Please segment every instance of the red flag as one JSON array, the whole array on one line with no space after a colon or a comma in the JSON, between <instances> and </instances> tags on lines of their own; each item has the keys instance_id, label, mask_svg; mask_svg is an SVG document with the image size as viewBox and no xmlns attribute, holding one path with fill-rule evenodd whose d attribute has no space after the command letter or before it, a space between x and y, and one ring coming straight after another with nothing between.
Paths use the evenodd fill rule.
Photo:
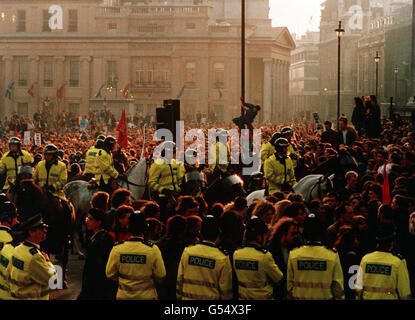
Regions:
<instances>
[{"instance_id":1,"label":"red flag","mask_svg":"<svg viewBox=\"0 0 415 320\"><path fill-rule=\"evenodd\" d=\"M119 133L117 142L118 142L119 145L124 148L127 148L128 143L127 134L127 121L125 111L126 110L122 109L122 113L121 118L118 125L116 129Z\"/></svg>"},{"instance_id":2,"label":"red flag","mask_svg":"<svg viewBox=\"0 0 415 320\"><path fill-rule=\"evenodd\" d=\"M382 203L385 204L390 204L391 202L390 195L390 191L388 175L386 169L387 164L385 162L383 172L383 177L382 196Z\"/></svg>"},{"instance_id":3,"label":"red flag","mask_svg":"<svg viewBox=\"0 0 415 320\"><path fill-rule=\"evenodd\" d=\"M39 83L37 82L38 81L34 82L29 90L27 91L30 96L34 97L34 92L33 91L35 84Z\"/></svg>"},{"instance_id":4,"label":"red flag","mask_svg":"<svg viewBox=\"0 0 415 320\"><path fill-rule=\"evenodd\" d=\"M132 83L128 83L124 89L123 92L123 96L124 98L128 98L129 91L131 84Z\"/></svg>"},{"instance_id":5,"label":"red flag","mask_svg":"<svg viewBox=\"0 0 415 320\"><path fill-rule=\"evenodd\" d=\"M14 132L14 136L16 137L20 136L21 132L22 131L17 131L17 127L16 125Z\"/></svg>"},{"instance_id":6,"label":"red flag","mask_svg":"<svg viewBox=\"0 0 415 320\"><path fill-rule=\"evenodd\" d=\"M66 83L64 83L57 91L56 95L59 101L61 101L63 97L63 91L66 85Z\"/></svg>"}]
</instances>

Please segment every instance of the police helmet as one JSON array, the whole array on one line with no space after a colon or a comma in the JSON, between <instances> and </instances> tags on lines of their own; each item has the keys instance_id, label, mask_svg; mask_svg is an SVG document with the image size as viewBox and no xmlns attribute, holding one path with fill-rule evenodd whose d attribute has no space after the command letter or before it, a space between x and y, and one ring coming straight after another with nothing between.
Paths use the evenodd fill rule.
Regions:
<instances>
[{"instance_id":1,"label":"police helmet","mask_svg":"<svg viewBox=\"0 0 415 320\"><path fill-rule=\"evenodd\" d=\"M293 130L292 128L287 126L288 127L284 127L281 131L281 133L283 136L287 135L291 135L293 134Z\"/></svg>"},{"instance_id":2,"label":"police helmet","mask_svg":"<svg viewBox=\"0 0 415 320\"><path fill-rule=\"evenodd\" d=\"M42 155L40 153L36 153L38 154L35 154L34 158L35 162L38 162L42 160Z\"/></svg>"},{"instance_id":3,"label":"police helmet","mask_svg":"<svg viewBox=\"0 0 415 320\"><path fill-rule=\"evenodd\" d=\"M5 201L0 207L0 221L4 221L10 218L12 218L16 217L17 213L17 210L15 206L12 202L8 201Z\"/></svg>"},{"instance_id":4,"label":"police helmet","mask_svg":"<svg viewBox=\"0 0 415 320\"><path fill-rule=\"evenodd\" d=\"M57 154L58 156L58 149L54 144L51 144L47 145L44 149L44 155L48 155L48 154L56 156Z\"/></svg>"},{"instance_id":5,"label":"police helmet","mask_svg":"<svg viewBox=\"0 0 415 320\"><path fill-rule=\"evenodd\" d=\"M104 137L106 136L101 134L97 136L97 140L105 140L106 137Z\"/></svg>"},{"instance_id":6,"label":"police helmet","mask_svg":"<svg viewBox=\"0 0 415 320\"><path fill-rule=\"evenodd\" d=\"M110 136L109 136L105 138L104 143L104 148L108 150L112 150L114 146L116 143L116 139L114 137Z\"/></svg>"},{"instance_id":7,"label":"police helmet","mask_svg":"<svg viewBox=\"0 0 415 320\"><path fill-rule=\"evenodd\" d=\"M75 155L78 160L82 158L82 153L79 151L77 151Z\"/></svg>"},{"instance_id":8,"label":"police helmet","mask_svg":"<svg viewBox=\"0 0 415 320\"><path fill-rule=\"evenodd\" d=\"M104 147L104 140L106 139L97 139L95 145L94 144L95 148L99 149L103 149Z\"/></svg>"},{"instance_id":9,"label":"police helmet","mask_svg":"<svg viewBox=\"0 0 415 320\"><path fill-rule=\"evenodd\" d=\"M278 138L275 142L274 144L274 148L277 150L281 151L282 149L282 148L290 146L289 145L289 143L287 139L285 138Z\"/></svg>"},{"instance_id":10,"label":"police helmet","mask_svg":"<svg viewBox=\"0 0 415 320\"><path fill-rule=\"evenodd\" d=\"M275 132L270 140L270 142L273 146L274 145L276 140L282 137L282 134L278 132Z\"/></svg>"},{"instance_id":11,"label":"police helmet","mask_svg":"<svg viewBox=\"0 0 415 320\"><path fill-rule=\"evenodd\" d=\"M129 216L129 221L128 228L129 232L133 235L137 235L142 234L146 232L148 228L148 223L147 225L146 219L144 215L141 211L137 210L134 213Z\"/></svg>"},{"instance_id":12,"label":"police helmet","mask_svg":"<svg viewBox=\"0 0 415 320\"><path fill-rule=\"evenodd\" d=\"M80 165L77 163L72 163L70 167L70 172L75 175L79 173L81 170Z\"/></svg>"},{"instance_id":13,"label":"police helmet","mask_svg":"<svg viewBox=\"0 0 415 320\"><path fill-rule=\"evenodd\" d=\"M69 159L71 162L75 162L76 160L76 155L73 153L72 152L69 156Z\"/></svg>"},{"instance_id":14,"label":"police helmet","mask_svg":"<svg viewBox=\"0 0 415 320\"><path fill-rule=\"evenodd\" d=\"M61 148L60 150L59 148L58 155L62 160L64 156L64 152Z\"/></svg>"},{"instance_id":15,"label":"police helmet","mask_svg":"<svg viewBox=\"0 0 415 320\"><path fill-rule=\"evenodd\" d=\"M19 147L21 146L21 142L20 138L16 137L13 137L9 139L9 147L11 147L11 145L17 145Z\"/></svg>"},{"instance_id":16,"label":"police helmet","mask_svg":"<svg viewBox=\"0 0 415 320\"><path fill-rule=\"evenodd\" d=\"M252 216L250 220L247 221L246 228L246 232L253 236L255 236L263 234L269 231L265 221L262 219L256 216Z\"/></svg>"},{"instance_id":17,"label":"police helmet","mask_svg":"<svg viewBox=\"0 0 415 320\"><path fill-rule=\"evenodd\" d=\"M304 226L303 235L306 240L311 241L322 241L324 236L325 231L323 223L321 221L317 215L313 213L311 213L305 218L304 222Z\"/></svg>"},{"instance_id":18,"label":"police helmet","mask_svg":"<svg viewBox=\"0 0 415 320\"><path fill-rule=\"evenodd\" d=\"M62 161L65 165L67 168L69 164L69 162L67 159L63 159Z\"/></svg>"}]
</instances>

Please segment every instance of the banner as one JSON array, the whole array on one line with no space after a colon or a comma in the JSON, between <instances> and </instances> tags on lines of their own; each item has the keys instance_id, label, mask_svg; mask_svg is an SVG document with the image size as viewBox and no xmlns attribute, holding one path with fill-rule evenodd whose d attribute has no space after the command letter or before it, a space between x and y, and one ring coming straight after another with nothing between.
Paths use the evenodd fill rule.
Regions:
<instances>
[{"instance_id":1,"label":"banner","mask_svg":"<svg viewBox=\"0 0 415 320\"><path fill-rule=\"evenodd\" d=\"M35 144L36 146L40 146L42 145L41 138L41 134L39 133L35 133L34 138Z\"/></svg>"},{"instance_id":2,"label":"banner","mask_svg":"<svg viewBox=\"0 0 415 320\"><path fill-rule=\"evenodd\" d=\"M31 140L30 137L30 131L25 131L24 134L24 145L30 145Z\"/></svg>"},{"instance_id":3,"label":"banner","mask_svg":"<svg viewBox=\"0 0 415 320\"><path fill-rule=\"evenodd\" d=\"M314 112L313 115L315 122L316 126L316 130L322 130L324 129L318 114L317 112Z\"/></svg>"},{"instance_id":4,"label":"banner","mask_svg":"<svg viewBox=\"0 0 415 320\"><path fill-rule=\"evenodd\" d=\"M117 142L121 147L126 148L127 148L128 144L127 131L127 121L125 111L125 109L122 109L122 113L120 121L116 129L119 133Z\"/></svg>"}]
</instances>

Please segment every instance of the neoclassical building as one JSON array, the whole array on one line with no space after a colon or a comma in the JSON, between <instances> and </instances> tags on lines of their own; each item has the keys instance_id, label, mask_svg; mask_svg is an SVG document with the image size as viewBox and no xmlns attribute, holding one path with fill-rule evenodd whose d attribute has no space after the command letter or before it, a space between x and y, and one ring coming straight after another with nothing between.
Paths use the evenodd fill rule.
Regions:
<instances>
[{"instance_id":1,"label":"neoclassical building","mask_svg":"<svg viewBox=\"0 0 415 320\"><path fill-rule=\"evenodd\" d=\"M240 0L234 0L68 0L0 0L0 113L1 119L15 111L31 117L43 104L46 97L51 101L48 107L54 110L67 110L83 116L90 109L111 108L116 116L120 114L123 107L130 113L155 114L155 109L161 105L164 99L181 97L181 118L193 117L199 111L206 114L214 112L218 120L229 121L239 113L241 51L240 53ZM285 120L289 104L289 76L290 54L296 45L286 27L272 27L269 17L269 0L247 0L246 41L246 100L263 106L260 115L260 122ZM62 9L62 20L54 5Z\"/></svg>"}]
</instances>

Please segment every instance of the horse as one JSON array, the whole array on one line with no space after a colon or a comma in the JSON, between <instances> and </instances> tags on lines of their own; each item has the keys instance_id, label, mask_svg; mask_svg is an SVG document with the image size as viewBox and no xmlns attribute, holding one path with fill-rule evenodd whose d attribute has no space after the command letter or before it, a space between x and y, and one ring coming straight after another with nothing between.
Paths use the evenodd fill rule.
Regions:
<instances>
[{"instance_id":1,"label":"horse","mask_svg":"<svg viewBox=\"0 0 415 320\"><path fill-rule=\"evenodd\" d=\"M246 193L243 187L244 182L242 178L238 175L234 174L234 175L219 179L212 183L204 193L204 198L210 208L215 202L221 203L224 205L232 201L238 196L246 196Z\"/></svg>"},{"instance_id":2,"label":"horse","mask_svg":"<svg viewBox=\"0 0 415 320\"><path fill-rule=\"evenodd\" d=\"M317 198L321 199L329 192L333 189L333 181L334 175L329 176L325 175L308 175L300 180L298 183L293 186L293 191L302 195L305 202L309 202ZM261 189L253 192L249 194L247 198L248 206L256 199L265 200L265 189Z\"/></svg>"},{"instance_id":3,"label":"horse","mask_svg":"<svg viewBox=\"0 0 415 320\"><path fill-rule=\"evenodd\" d=\"M305 202L309 202L316 198L320 198L320 199L334 188L339 189L344 182L344 174L348 171L357 169L357 161L347 150L340 150L337 156L331 158L320 165L310 174L300 180L293 188L294 192L302 194ZM265 200L265 190L258 190L253 192L247 197L248 205L255 199Z\"/></svg>"},{"instance_id":4,"label":"horse","mask_svg":"<svg viewBox=\"0 0 415 320\"><path fill-rule=\"evenodd\" d=\"M46 253L55 255L58 264L62 264L63 275L65 280L65 272L68 261L69 247L70 239L73 239L73 228L75 224L75 212L74 208L70 202L66 202L67 206L60 200L36 185L32 179L23 179L11 185L7 194L8 197L16 206L20 223L40 213L43 220L48 226L46 240L41 243L41 247Z\"/></svg>"},{"instance_id":5,"label":"horse","mask_svg":"<svg viewBox=\"0 0 415 320\"><path fill-rule=\"evenodd\" d=\"M64 188L64 192L66 196L73 205L76 213L75 228L76 234L74 238L74 244L79 256L82 257L83 255L80 250L80 237L82 240L82 227L88 212L91 207L91 200L94 194L100 190L96 187L91 187L91 184L85 181L77 180L65 184ZM126 180L118 179L117 182L118 187L127 189L131 191L133 200L138 200L142 199L146 189L147 179L150 164L148 159L143 158L126 172Z\"/></svg>"}]
</instances>

